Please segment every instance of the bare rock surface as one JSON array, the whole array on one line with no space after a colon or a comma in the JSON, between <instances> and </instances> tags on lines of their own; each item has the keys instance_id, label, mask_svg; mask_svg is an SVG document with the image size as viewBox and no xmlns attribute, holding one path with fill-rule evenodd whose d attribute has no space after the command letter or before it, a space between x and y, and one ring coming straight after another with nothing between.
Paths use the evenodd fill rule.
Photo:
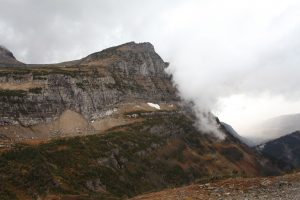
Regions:
<instances>
[{"instance_id":1,"label":"bare rock surface","mask_svg":"<svg viewBox=\"0 0 300 200\"><path fill-rule=\"evenodd\" d=\"M59 132L66 132L81 133L83 129L91 131L92 122L95 122L94 127L98 124L99 126L104 127L108 124L124 124L128 123L122 119L112 119L106 122L98 120L103 118L102 114L115 109L127 103L140 104L149 102L157 104L167 103L172 104L180 101L176 93L176 88L172 85L171 76L165 72L165 68L168 66L155 51L153 45L149 43L137 43L131 42L119 46L113 47L97 52L79 60L49 65L25 65L22 67L10 67L14 64L18 63L11 52L4 48L0 48L0 61L3 65L0 69L0 133L12 139L22 140L22 138L39 138L39 134L48 130L48 136L59 135L63 135ZM52 128L48 125L57 121L60 121L60 129ZM77 123L79 118L86 123ZM71 123L73 128L64 127ZM65 117L66 110L69 114ZM74 120L71 115L75 116Z\"/></svg>"}]
</instances>

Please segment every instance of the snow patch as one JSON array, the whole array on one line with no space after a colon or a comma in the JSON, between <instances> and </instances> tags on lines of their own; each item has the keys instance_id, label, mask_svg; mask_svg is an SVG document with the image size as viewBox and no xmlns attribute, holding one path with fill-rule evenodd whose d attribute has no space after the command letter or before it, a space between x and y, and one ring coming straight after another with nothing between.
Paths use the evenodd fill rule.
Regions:
<instances>
[{"instance_id":1,"label":"snow patch","mask_svg":"<svg viewBox=\"0 0 300 200\"><path fill-rule=\"evenodd\" d=\"M158 104L150 103L148 102L147 104L151 107L155 108L156 109L160 110L160 106Z\"/></svg>"}]
</instances>

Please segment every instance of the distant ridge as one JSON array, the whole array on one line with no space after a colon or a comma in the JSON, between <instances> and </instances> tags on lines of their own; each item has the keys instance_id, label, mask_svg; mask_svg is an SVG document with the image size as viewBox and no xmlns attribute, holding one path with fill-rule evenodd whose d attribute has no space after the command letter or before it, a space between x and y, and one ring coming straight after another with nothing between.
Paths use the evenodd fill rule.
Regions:
<instances>
[{"instance_id":1,"label":"distant ridge","mask_svg":"<svg viewBox=\"0 0 300 200\"><path fill-rule=\"evenodd\" d=\"M281 137L258 146L257 149L259 151L265 156L268 157L280 168L287 171L295 169L299 169L300 165L300 131L297 131Z\"/></svg>"}]
</instances>

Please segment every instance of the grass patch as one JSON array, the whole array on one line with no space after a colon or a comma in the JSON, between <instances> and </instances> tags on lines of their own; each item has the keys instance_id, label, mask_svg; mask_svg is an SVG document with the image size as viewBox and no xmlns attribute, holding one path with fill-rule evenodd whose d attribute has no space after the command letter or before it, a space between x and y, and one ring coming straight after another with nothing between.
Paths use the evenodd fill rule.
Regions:
<instances>
[{"instance_id":1,"label":"grass patch","mask_svg":"<svg viewBox=\"0 0 300 200\"><path fill-rule=\"evenodd\" d=\"M0 98L1 96L6 97L21 97L26 96L27 92L23 90L0 90Z\"/></svg>"},{"instance_id":2,"label":"grass patch","mask_svg":"<svg viewBox=\"0 0 300 200\"><path fill-rule=\"evenodd\" d=\"M38 87L36 88L30 88L29 91L30 93L39 94L42 92L43 88Z\"/></svg>"}]
</instances>

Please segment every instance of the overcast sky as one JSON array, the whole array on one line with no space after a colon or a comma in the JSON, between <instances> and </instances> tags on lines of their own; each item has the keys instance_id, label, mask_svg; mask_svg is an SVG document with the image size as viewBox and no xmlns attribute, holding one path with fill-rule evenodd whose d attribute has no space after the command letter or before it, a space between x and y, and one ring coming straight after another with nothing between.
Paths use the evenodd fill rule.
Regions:
<instances>
[{"instance_id":1,"label":"overcast sky","mask_svg":"<svg viewBox=\"0 0 300 200\"><path fill-rule=\"evenodd\" d=\"M277 115L300 112L300 5L300 1L294 0L186 0L153 0L149 1L141 0L42 0L0 0L0 43L12 51L19 60L28 63L50 63L77 59L104 48L130 41L142 42L147 41L151 42L165 61L172 62L169 71L173 73L175 81L179 88L181 93L185 98L194 100L199 108L213 111L223 121L230 123L240 134L245 135L251 133L250 126L263 120Z\"/></svg>"}]
</instances>

